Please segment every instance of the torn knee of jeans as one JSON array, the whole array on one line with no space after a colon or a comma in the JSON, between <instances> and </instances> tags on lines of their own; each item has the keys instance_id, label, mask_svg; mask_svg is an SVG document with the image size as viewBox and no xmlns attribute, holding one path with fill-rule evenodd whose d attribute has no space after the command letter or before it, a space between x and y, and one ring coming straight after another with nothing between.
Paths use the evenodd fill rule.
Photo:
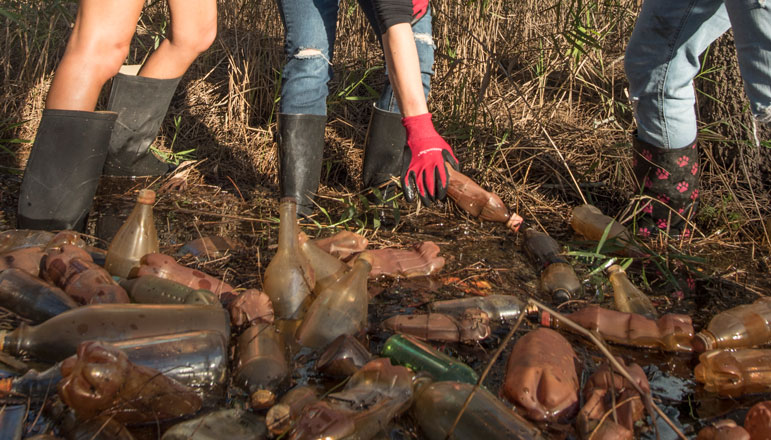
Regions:
<instances>
[{"instance_id":1,"label":"torn knee of jeans","mask_svg":"<svg viewBox=\"0 0 771 440\"><path fill-rule=\"evenodd\" d=\"M323 59L329 62L328 58L324 54L321 49L311 48L300 48L294 55L294 59Z\"/></svg>"},{"instance_id":2,"label":"torn knee of jeans","mask_svg":"<svg viewBox=\"0 0 771 440\"><path fill-rule=\"evenodd\" d=\"M414 36L416 43L425 44L433 48L434 46L434 42L431 34L425 33L415 33Z\"/></svg>"},{"instance_id":3,"label":"torn knee of jeans","mask_svg":"<svg viewBox=\"0 0 771 440\"><path fill-rule=\"evenodd\" d=\"M771 106L767 106L769 107L764 107L760 108L757 114L755 115L756 119L759 123L766 124L771 124Z\"/></svg>"}]
</instances>

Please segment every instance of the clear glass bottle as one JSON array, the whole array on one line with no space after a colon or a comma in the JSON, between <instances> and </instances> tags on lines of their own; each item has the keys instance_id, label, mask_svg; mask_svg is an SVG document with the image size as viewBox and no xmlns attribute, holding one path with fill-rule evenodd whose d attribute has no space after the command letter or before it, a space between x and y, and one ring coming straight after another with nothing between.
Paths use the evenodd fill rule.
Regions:
<instances>
[{"instance_id":1,"label":"clear glass bottle","mask_svg":"<svg viewBox=\"0 0 771 440\"><path fill-rule=\"evenodd\" d=\"M292 198L282 198L279 207L280 218L278 248L276 253L266 269L264 275L264 291L270 297L277 317L284 319L300 319L304 314L306 301L309 296L314 283L313 273L308 262L300 251L298 240L298 230L296 214L296 200Z\"/></svg>"},{"instance_id":2,"label":"clear glass bottle","mask_svg":"<svg viewBox=\"0 0 771 440\"><path fill-rule=\"evenodd\" d=\"M429 308L433 312L450 314L456 316L460 316L468 309L475 308L484 311L492 321L510 321L517 320L525 308L525 303L517 297L512 295L505 295L495 294L482 297L477 296L459 299L439 301L429 304Z\"/></svg>"},{"instance_id":3,"label":"clear glass bottle","mask_svg":"<svg viewBox=\"0 0 771 440\"><path fill-rule=\"evenodd\" d=\"M525 239L522 246L540 274L541 288L548 293L559 303L570 300L581 288L581 284L569 262L562 256L560 247L556 241L546 234L530 228L525 231Z\"/></svg>"},{"instance_id":4,"label":"clear glass bottle","mask_svg":"<svg viewBox=\"0 0 771 440\"><path fill-rule=\"evenodd\" d=\"M437 381L448 380L476 384L479 378L478 374L469 366L437 350L425 343L407 335L396 334L387 339L381 351L382 356L390 359L396 364L405 366L417 372L424 371L429 374Z\"/></svg>"},{"instance_id":5,"label":"clear glass bottle","mask_svg":"<svg viewBox=\"0 0 771 440\"><path fill-rule=\"evenodd\" d=\"M771 391L771 349L739 349L734 351L728 350L715 350L703 353L699 357L699 363L694 370L694 377L696 381L704 384L704 388L708 391L717 393L723 396L736 397L746 394L757 393L766 393Z\"/></svg>"},{"instance_id":6,"label":"clear glass bottle","mask_svg":"<svg viewBox=\"0 0 771 440\"><path fill-rule=\"evenodd\" d=\"M14 229L0 232L0 253L8 252L28 247L43 247L56 235L50 231L22 229Z\"/></svg>"},{"instance_id":7,"label":"clear glass bottle","mask_svg":"<svg viewBox=\"0 0 771 440\"><path fill-rule=\"evenodd\" d=\"M30 320L33 323L40 323L68 310L78 307L78 304L63 291L57 287L51 285L19 269L6 269L0 273L0 306Z\"/></svg>"},{"instance_id":8,"label":"clear glass bottle","mask_svg":"<svg viewBox=\"0 0 771 440\"><path fill-rule=\"evenodd\" d=\"M771 297L763 297L750 304L741 305L719 313L713 317L705 329L697 333L693 341L694 349L699 352L723 348L742 348L768 344L771 340Z\"/></svg>"},{"instance_id":9,"label":"clear glass bottle","mask_svg":"<svg viewBox=\"0 0 771 440\"><path fill-rule=\"evenodd\" d=\"M349 270L348 266L337 258L327 253L317 246L301 231L299 235L300 250L310 265L313 270L315 280L315 284L312 290L316 294L318 294L330 285L336 282Z\"/></svg>"},{"instance_id":10,"label":"clear glass bottle","mask_svg":"<svg viewBox=\"0 0 771 440\"><path fill-rule=\"evenodd\" d=\"M515 214L513 216L498 195L485 190L467 176L456 170L448 164L447 167L449 181L447 189L447 196L451 198L456 204L471 215L484 220L503 223L512 230L516 231L521 223L522 219Z\"/></svg>"},{"instance_id":11,"label":"clear glass bottle","mask_svg":"<svg viewBox=\"0 0 771 440\"><path fill-rule=\"evenodd\" d=\"M145 255L159 252L159 239L154 223L152 207L155 202L155 192L148 189L139 191L136 205L127 219L115 235L108 249L105 265L105 269L112 275L128 279L130 271L139 266L140 259Z\"/></svg>"},{"instance_id":12,"label":"clear glass bottle","mask_svg":"<svg viewBox=\"0 0 771 440\"><path fill-rule=\"evenodd\" d=\"M125 289L132 301L136 303L153 304L188 304L211 305L220 305L218 297L209 290L201 289L194 289L183 285L174 281L165 279L151 275L147 275L142 277L126 280L122 280L119 284Z\"/></svg>"},{"instance_id":13,"label":"clear glass bottle","mask_svg":"<svg viewBox=\"0 0 771 440\"><path fill-rule=\"evenodd\" d=\"M478 309L467 309L459 319L439 313L404 315L395 315L383 321L382 326L396 333L407 334L422 340L452 342L475 343L488 337L490 333L489 317L486 313Z\"/></svg>"},{"instance_id":14,"label":"clear glass bottle","mask_svg":"<svg viewBox=\"0 0 771 440\"><path fill-rule=\"evenodd\" d=\"M646 294L644 293L631 283L622 267L618 265L612 265L607 270L609 279L613 288L613 293L616 309L622 312L639 314L650 319L655 319L659 316L657 311Z\"/></svg>"},{"instance_id":15,"label":"clear glass bottle","mask_svg":"<svg viewBox=\"0 0 771 440\"><path fill-rule=\"evenodd\" d=\"M540 440L545 438L535 426L513 411L505 404L485 389L478 388L466 409L455 427L452 438L461 439L483 439L487 440L502 439ZM410 411L423 433L429 440L444 440L472 390L474 386L467 383L451 381L431 382L422 378L415 383L415 399Z\"/></svg>"},{"instance_id":16,"label":"clear glass bottle","mask_svg":"<svg viewBox=\"0 0 771 440\"><path fill-rule=\"evenodd\" d=\"M253 406L260 408L267 408L274 403L278 389L283 383L289 374L289 367L285 355L285 350L279 334L273 325L262 323L258 323L246 330L239 336L237 350L237 364L235 368L235 383L249 393Z\"/></svg>"},{"instance_id":17,"label":"clear glass bottle","mask_svg":"<svg viewBox=\"0 0 771 440\"><path fill-rule=\"evenodd\" d=\"M296 336L300 344L307 347L319 349L325 347L341 334L354 334L366 327L369 297L367 291L367 282L371 266L371 258L367 253L363 253L356 259L352 268L339 280L322 291L310 306L306 315L299 327Z\"/></svg>"}]
</instances>

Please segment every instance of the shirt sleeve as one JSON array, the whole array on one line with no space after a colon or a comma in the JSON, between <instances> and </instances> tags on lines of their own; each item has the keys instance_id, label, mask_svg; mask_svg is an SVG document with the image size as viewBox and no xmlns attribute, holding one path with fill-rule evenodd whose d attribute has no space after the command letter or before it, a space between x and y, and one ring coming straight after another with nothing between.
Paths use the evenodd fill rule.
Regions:
<instances>
[{"instance_id":1,"label":"shirt sleeve","mask_svg":"<svg viewBox=\"0 0 771 440\"><path fill-rule=\"evenodd\" d=\"M412 0L374 0L375 7L382 33L388 30L391 26L402 23L409 23L412 21L413 7Z\"/></svg>"}]
</instances>

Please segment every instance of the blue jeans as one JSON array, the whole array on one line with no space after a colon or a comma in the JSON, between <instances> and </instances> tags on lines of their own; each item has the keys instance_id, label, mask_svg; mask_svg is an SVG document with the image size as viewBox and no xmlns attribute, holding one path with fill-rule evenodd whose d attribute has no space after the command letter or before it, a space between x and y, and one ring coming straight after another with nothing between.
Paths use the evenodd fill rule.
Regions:
<instances>
[{"instance_id":1,"label":"blue jeans","mask_svg":"<svg viewBox=\"0 0 771 440\"><path fill-rule=\"evenodd\" d=\"M641 140L662 148L676 149L688 146L696 139L697 128L693 79L701 69L699 57L712 42L732 27L736 43L739 65L746 93L751 103L751 109L757 121L763 123L771 123L771 14L767 0L645 0L626 51L625 68L638 127L638 135Z\"/></svg>"},{"instance_id":2,"label":"blue jeans","mask_svg":"<svg viewBox=\"0 0 771 440\"><path fill-rule=\"evenodd\" d=\"M285 51L287 62L283 69L280 106L280 112L286 114L304 114L327 115L326 100L328 93L328 83L333 77L332 62L338 12L338 0L277 0L285 30ZM430 88L430 79L433 74L434 50L431 29L431 16L430 11L413 26L419 60L424 92L427 98ZM392 112L400 112L391 85L387 82L376 104L379 109ZM379 40L381 35L372 0L358 0L359 4L367 17Z\"/></svg>"}]
</instances>

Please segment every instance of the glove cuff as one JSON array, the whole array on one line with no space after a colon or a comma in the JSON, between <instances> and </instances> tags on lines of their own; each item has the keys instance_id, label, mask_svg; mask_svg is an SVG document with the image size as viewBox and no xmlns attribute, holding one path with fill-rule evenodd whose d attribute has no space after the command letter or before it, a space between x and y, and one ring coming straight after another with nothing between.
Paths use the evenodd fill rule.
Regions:
<instances>
[{"instance_id":1,"label":"glove cuff","mask_svg":"<svg viewBox=\"0 0 771 440\"><path fill-rule=\"evenodd\" d=\"M418 139L440 136L433 125L431 112L419 115L402 118L402 123L406 129L407 141Z\"/></svg>"}]
</instances>

